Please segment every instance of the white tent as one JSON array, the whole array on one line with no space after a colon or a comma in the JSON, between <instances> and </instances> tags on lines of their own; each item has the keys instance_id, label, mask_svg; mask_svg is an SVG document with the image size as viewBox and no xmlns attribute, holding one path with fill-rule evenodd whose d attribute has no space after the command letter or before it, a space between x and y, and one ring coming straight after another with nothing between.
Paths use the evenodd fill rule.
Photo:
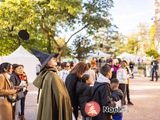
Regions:
<instances>
[{"instance_id":1,"label":"white tent","mask_svg":"<svg viewBox=\"0 0 160 120\"><path fill-rule=\"evenodd\" d=\"M90 55L89 57L107 57L107 58L111 56L110 54L107 54L99 50L96 50L96 53Z\"/></svg>"},{"instance_id":2,"label":"white tent","mask_svg":"<svg viewBox=\"0 0 160 120\"><path fill-rule=\"evenodd\" d=\"M39 64L40 64L38 59L33 55L26 50L25 50L23 46L19 46L19 48L18 48L12 53L8 56L1 56L0 61L0 63L4 62L8 62L12 64L17 63L15 64L20 64L24 65L24 71L26 72L28 79L29 82L31 82L35 79L36 75L36 65Z\"/></svg>"},{"instance_id":3,"label":"white tent","mask_svg":"<svg viewBox=\"0 0 160 120\"><path fill-rule=\"evenodd\" d=\"M130 59L135 59L137 57L133 55L126 52L122 53L121 55L117 56L117 58L121 58Z\"/></svg>"}]
</instances>

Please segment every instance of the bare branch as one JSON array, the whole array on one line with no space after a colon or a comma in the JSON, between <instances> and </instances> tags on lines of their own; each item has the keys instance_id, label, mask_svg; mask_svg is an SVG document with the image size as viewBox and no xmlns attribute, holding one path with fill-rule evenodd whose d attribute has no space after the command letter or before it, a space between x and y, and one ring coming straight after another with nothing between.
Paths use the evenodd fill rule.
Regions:
<instances>
[{"instance_id":1,"label":"bare branch","mask_svg":"<svg viewBox=\"0 0 160 120\"><path fill-rule=\"evenodd\" d=\"M73 36L81 31L86 28L89 24L87 24L79 30L72 34L69 38L65 44L65 45L70 41Z\"/></svg>"}]
</instances>

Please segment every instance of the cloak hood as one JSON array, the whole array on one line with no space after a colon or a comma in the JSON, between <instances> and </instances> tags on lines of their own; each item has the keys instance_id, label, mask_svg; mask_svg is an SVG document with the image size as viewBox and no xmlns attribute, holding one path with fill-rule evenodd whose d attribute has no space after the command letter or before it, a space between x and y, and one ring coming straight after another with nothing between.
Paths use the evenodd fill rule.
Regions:
<instances>
[{"instance_id":1,"label":"cloak hood","mask_svg":"<svg viewBox=\"0 0 160 120\"><path fill-rule=\"evenodd\" d=\"M57 72L56 69L57 68L51 67L47 67L49 68L44 68L38 75L36 79L35 79L33 83L36 87L41 89L43 84L43 81L45 77L48 73L50 71Z\"/></svg>"}]
</instances>

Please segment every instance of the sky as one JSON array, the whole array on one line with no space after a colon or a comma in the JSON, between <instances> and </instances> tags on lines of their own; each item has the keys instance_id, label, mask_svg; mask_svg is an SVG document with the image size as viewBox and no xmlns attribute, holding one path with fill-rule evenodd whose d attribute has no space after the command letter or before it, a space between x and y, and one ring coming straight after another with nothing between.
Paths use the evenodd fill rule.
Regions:
<instances>
[{"instance_id":1,"label":"sky","mask_svg":"<svg viewBox=\"0 0 160 120\"><path fill-rule=\"evenodd\" d=\"M113 24L114 24L118 27L118 31L124 35L127 35L132 33L136 31L136 27L137 27L139 23L147 23L150 27L153 23L155 21L151 19L155 17L155 0L114 0L114 6L110 11L110 12L112 15L113 20Z\"/></svg>"}]
</instances>

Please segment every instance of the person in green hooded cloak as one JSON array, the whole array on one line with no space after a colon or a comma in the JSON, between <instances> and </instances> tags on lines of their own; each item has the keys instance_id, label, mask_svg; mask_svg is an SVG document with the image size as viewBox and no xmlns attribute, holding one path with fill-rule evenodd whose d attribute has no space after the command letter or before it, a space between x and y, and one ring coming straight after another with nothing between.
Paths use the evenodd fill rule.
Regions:
<instances>
[{"instance_id":1,"label":"person in green hooded cloak","mask_svg":"<svg viewBox=\"0 0 160 120\"><path fill-rule=\"evenodd\" d=\"M40 72L37 77L34 81L33 83L36 87L40 89L40 94L39 98L38 107L37 120L72 120L72 108L69 95L65 85L61 79L57 74L57 71L55 67L57 65L56 58L59 55L57 54L51 54L45 53L35 49L31 48L30 48L33 53L39 60L41 64L41 67Z\"/></svg>"}]
</instances>

